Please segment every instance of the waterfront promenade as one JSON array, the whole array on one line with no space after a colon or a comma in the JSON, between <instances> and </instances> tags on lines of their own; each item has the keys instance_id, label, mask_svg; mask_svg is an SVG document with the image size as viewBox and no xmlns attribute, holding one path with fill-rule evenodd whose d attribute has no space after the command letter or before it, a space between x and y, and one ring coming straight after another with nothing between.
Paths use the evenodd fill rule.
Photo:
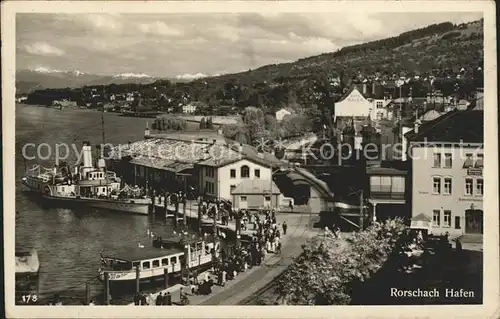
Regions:
<instances>
[{"instance_id":1,"label":"waterfront promenade","mask_svg":"<svg viewBox=\"0 0 500 319\"><path fill-rule=\"evenodd\" d=\"M211 294L206 296L200 295L189 295L190 305L235 305L257 292L280 274L293 262L293 258L298 256L302 250L301 246L308 239L322 231L311 227L308 214L276 214L277 221L281 224L286 221L289 227L287 234L282 237L281 241L283 245L281 254L268 254L265 259L262 265L253 267L245 272L239 273L235 279L226 282L225 288L214 284ZM183 285L176 285L168 288L172 296L173 303L179 303L180 299L180 289ZM154 301L159 293L155 293L153 297ZM217 283L216 277L211 274L210 275ZM204 273L198 276L204 278ZM189 291L188 286L184 290Z\"/></svg>"},{"instance_id":2,"label":"waterfront promenade","mask_svg":"<svg viewBox=\"0 0 500 319\"><path fill-rule=\"evenodd\" d=\"M286 219L278 216L288 215L295 216L295 218L300 218L306 223L303 225L308 225L313 221L310 221L311 215L303 210L301 212L291 213L286 213L276 212L277 222L281 225ZM187 201L185 210L186 214L186 219L198 219L198 205L197 201ZM228 221L228 225L224 225L221 220L217 220L217 227L222 230L230 230L234 232L236 231L236 222L234 219ZM213 226L213 218L206 215L202 215L202 225L207 226ZM175 214L175 205L168 205L166 217L173 218ZM156 215L164 211L164 200L160 205L156 199L155 204ZM246 235L250 236L254 233L253 226L249 225L248 229L241 229L241 235ZM184 208L182 202L179 206L179 214L177 215L178 221L183 219ZM287 221L289 229L292 229L292 225Z\"/></svg>"}]
</instances>

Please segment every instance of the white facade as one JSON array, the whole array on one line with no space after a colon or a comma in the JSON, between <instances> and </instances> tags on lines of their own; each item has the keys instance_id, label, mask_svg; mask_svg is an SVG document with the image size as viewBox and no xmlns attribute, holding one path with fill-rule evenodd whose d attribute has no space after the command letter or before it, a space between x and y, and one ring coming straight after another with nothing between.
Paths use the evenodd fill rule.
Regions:
<instances>
[{"instance_id":1,"label":"white facade","mask_svg":"<svg viewBox=\"0 0 500 319\"><path fill-rule=\"evenodd\" d=\"M282 121L285 116L293 114L291 112L284 108L282 108L276 112L276 117L277 121Z\"/></svg>"},{"instance_id":2,"label":"white facade","mask_svg":"<svg viewBox=\"0 0 500 319\"><path fill-rule=\"evenodd\" d=\"M390 105L392 100L388 99L373 99L372 102L372 111L370 116L372 120L376 120L375 119L379 120L383 119L392 120L393 118L393 113L392 108L388 105Z\"/></svg>"},{"instance_id":3,"label":"white facade","mask_svg":"<svg viewBox=\"0 0 500 319\"><path fill-rule=\"evenodd\" d=\"M368 101L359 91L356 87L351 92L346 98L339 102L335 103L335 117L343 116L348 117L365 117L370 116L371 119L373 119L372 112L373 106L372 102Z\"/></svg>"},{"instance_id":4,"label":"white facade","mask_svg":"<svg viewBox=\"0 0 500 319\"><path fill-rule=\"evenodd\" d=\"M189 105L183 105L182 108L183 113L190 114L194 113L196 111L197 107L198 106L191 104L187 104Z\"/></svg>"},{"instance_id":5,"label":"white facade","mask_svg":"<svg viewBox=\"0 0 500 319\"><path fill-rule=\"evenodd\" d=\"M247 159L242 159L238 161L221 167L205 166L201 166L199 172L199 186L200 192L210 196L218 197L223 199L232 200L231 189L236 187L243 179L257 179L270 180L272 175L270 167L263 166Z\"/></svg>"},{"instance_id":6,"label":"white facade","mask_svg":"<svg viewBox=\"0 0 500 319\"><path fill-rule=\"evenodd\" d=\"M435 235L445 234L447 232L453 237L468 233L482 233L482 219L484 185L483 174L483 151L482 144L464 144L462 151L458 146L453 147L449 144L443 147L430 147L426 144L418 144L414 146L413 142L411 147L412 161L412 217L422 214L432 221L431 232Z\"/></svg>"}]
</instances>

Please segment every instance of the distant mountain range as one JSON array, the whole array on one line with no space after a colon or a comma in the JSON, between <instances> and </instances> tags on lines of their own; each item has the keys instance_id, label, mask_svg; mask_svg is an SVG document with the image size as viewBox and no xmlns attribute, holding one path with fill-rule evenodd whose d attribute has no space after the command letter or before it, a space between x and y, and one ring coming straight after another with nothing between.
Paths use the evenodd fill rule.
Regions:
<instances>
[{"instance_id":1,"label":"distant mountain range","mask_svg":"<svg viewBox=\"0 0 500 319\"><path fill-rule=\"evenodd\" d=\"M77 70L69 71L58 70L41 67L28 70L18 70L16 73L16 94L26 94L38 89L55 88L63 88L68 87L73 88L85 86L103 85L132 83L141 84L149 84L162 79L166 79L175 82L186 82L206 76L200 73L196 74L187 74L179 75L173 78L155 78L143 73L139 74L135 73L127 73L105 76L85 73Z\"/></svg>"}]
</instances>

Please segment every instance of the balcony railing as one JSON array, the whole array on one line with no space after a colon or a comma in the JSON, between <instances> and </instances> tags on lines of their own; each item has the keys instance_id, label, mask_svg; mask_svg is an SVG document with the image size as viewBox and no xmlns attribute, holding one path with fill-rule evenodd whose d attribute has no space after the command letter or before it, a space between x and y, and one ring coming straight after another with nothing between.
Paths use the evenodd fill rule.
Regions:
<instances>
[{"instance_id":1,"label":"balcony railing","mask_svg":"<svg viewBox=\"0 0 500 319\"><path fill-rule=\"evenodd\" d=\"M383 191L374 191L372 190L370 194L370 197L374 199L395 199L400 200L405 198L405 193L403 192L397 191L399 192Z\"/></svg>"}]
</instances>

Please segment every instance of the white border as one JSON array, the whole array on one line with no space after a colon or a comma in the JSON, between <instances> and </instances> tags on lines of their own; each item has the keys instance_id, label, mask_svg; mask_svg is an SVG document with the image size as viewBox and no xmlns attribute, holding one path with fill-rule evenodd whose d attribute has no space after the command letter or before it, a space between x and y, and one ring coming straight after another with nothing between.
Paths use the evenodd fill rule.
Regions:
<instances>
[{"instance_id":1,"label":"white border","mask_svg":"<svg viewBox=\"0 0 500 319\"><path fill-rule=\"evenodd\" d=\"M495 3L491 1L358 1L305 2L221 1L146 2L126 1L93 2L87 1L64 2L52 1L11 1L2 3L1 14L2 47L3 119L4 228L6 317L11 318L147 318L198 318L203 317L232 318L236 317L255 318L321 318L338 316L347 317L443 317L468 318L499 317L499 218L498 195L497 104L496 36ZM15 247L14 240L15 206L14 171L15 127L14 123L15 111L14 95L15 89L15 12L43 12L47 13L64 12L68 13L97 12L147 13L176 12L200 13L217 12L333 12L338 11L429 12L447 11L452 12L484 12L484 29L485 111L485 166L486 170L485 179L486 190L484 197L485 208L484 265L484 304L480 306L328 306L317 307L255 306L244 308L234 306L197 306L160 308L150 307L96 306L65 306L61 307L39 306L14 306L14 253Z\"/></svg>"}]
</instances>

